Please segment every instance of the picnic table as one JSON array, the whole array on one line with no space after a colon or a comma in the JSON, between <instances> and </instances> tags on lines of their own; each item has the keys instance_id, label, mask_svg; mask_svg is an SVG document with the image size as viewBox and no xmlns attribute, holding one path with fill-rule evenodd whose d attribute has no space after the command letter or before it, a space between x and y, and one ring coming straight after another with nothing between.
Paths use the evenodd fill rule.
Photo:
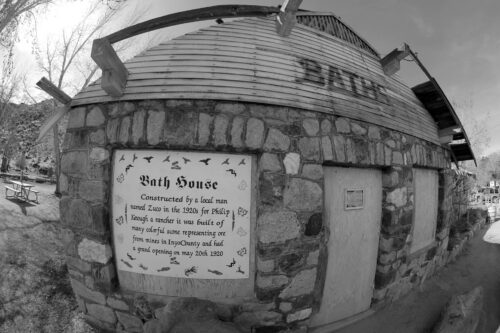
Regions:
<instances>
[{"instance_id":1,"label":"picnic table","mask_svg":"<svg viewBox=\"0 0 500 333\"><path fill-rule=\"evenodd\" d=\"M22 200L26 201L30 201L30 195L32 192L36 199L32 201L36 201L38 204L38 194L39 192L33 189L34 185L13 180L10 181L11 185L12 186L5 186L5 194L6 198L13 197ZM9 196L9 192L12 192L13 194Z\"/></svg>"}]
</instances>

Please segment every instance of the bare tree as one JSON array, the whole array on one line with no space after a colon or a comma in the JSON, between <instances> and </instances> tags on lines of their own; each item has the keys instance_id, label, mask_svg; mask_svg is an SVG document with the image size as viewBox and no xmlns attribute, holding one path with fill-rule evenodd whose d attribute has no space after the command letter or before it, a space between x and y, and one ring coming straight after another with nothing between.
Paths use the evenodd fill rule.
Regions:
<instances>
[{"instance_id":1,"label":"bare tree","mask_svg":"<svg viewBox=\"0 0 500 333\"><path fill-rule=\"evenodd\" d=\"M12 99L18 95L22 79L21 76L15 73L11 72L10 65L8 62L3 62L0 74L0 138L3 143L3 147L1 147L2 157L2 170L10 157L10 148L14 141L15 133L12 125L15 111L12 107Z\"/></svg>"},{"instance_id":2,"label":"bare tree","mask_svg":"<svg viewBox=\"0 0 500 333\"><path fill-rule=\"evenodd\" d=\"M480 118L477 112L474 108L474 104L471 96L460 101L456 101L452 103L461 121L470 140L473 152L478 159L489 146L491 142L491 137L484 125L484 121L490 117L489 113Z\"/></svg>"},{"instance_id":3,"label":"bare tree","mask_svg":"<svg viewBox=\"0 0 500 333\"><path fill-rule=\"evenodd\" d=\"M124 7L125 1L112 1L102 2L102 0L93 3L87 12L75 26L71 29L62 31L60 40L55 41L47 39L43 47L38 45L36 53L39 66L46 75L50 81L54 83L59 89L64 90L71 95L89 84L97 72L98 66L92 62L89 56L91 46L93 39L99 38L107 26ZM57 124L53 127L54 149L56 164L55 172L57 181L56 186L56 194L59 194L60 156L59 128ZM136 21L144 13L135 11L133 17L126 19L127 24L131 24ZM131 43L121 45L119 50L124 49L131 45ZM54 112L56 106L54 103Z\"/></svg>"},{"instance_id":4,"label":"bare tree","mask_svg":"<svg viewBox=\"0 0 500 333\"><path fill-rule=\"evenodd\" d=\"M52 2L52 0L0 0L0 45L8 49L12 48L13 45L17 36L17 30L22 21L28 17L34 17L34 10Z\"/></svg>"}]
</instances>

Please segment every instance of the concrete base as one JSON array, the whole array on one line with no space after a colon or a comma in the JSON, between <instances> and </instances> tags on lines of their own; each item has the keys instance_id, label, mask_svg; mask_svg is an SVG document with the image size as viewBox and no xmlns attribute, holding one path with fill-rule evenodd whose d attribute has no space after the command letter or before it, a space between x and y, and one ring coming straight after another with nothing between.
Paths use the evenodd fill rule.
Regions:
<instances>
[{"instance_id":1,"label":"concrete base","mask_svg":"<svg viewBox=\"0 0 500 333\"><path fill-rule=\"evenodd\" d=\"M342 328L350 325L358 321L366 318L370 316L376 312L372 308L361 313L355 315L335 322L325 325L318 327L310 328L308 332L313 333L331 333Z\"/></svg>"}]
</instances>

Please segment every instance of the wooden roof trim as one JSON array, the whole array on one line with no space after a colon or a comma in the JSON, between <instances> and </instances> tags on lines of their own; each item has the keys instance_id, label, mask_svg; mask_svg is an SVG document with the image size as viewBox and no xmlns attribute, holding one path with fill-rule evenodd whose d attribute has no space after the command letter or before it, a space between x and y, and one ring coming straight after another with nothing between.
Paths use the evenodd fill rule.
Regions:
<instances>
[{"instance_id":1,"label":"wooden roof trim","mask_svg":"<svg viewBox=\"0 0 500 333\"><path fill-rule=\"evenodd\" d=\"M103 79L101 85L104 91L112 97L121 97L127 82L128 72L126 68L111 45L112 44L137 35L159 29L180 24L221 18L234 17L244 17L255 16L259 17L277 14L276 19L276 26L277 32L280 36L285 37L289 35L296 22L296 13L302 1L303 0L285 0L284 4L281 9L276 7L249 5L220 5L201 8L170 14L133 25L109 35L103 38L94 40L91 53L92 58L102 70L102 75Z\"/></svg>"},{"instance_id":2,"label":"wooden roof trim","mask_svg":"<svg viewBox=\"0 0 500 333\"><path fill-rule=\"evenodd\" d=\"M477 167L477 162L474 154L471 147L470 141L461 122L456 113L452 105L435 79L429 72L419 59L415 53L411 49L408 44L404 43L404 47L406 51L406 48L408 52L421 69L429 79L429 81L443 101L446 108L449 113L455 122L460 128L466 142L466 144L470 153L470 157L474 162ZM456 152L452 149L451 149L453 156ZM450 144L450 148L455 145ZM415 91L415 87L411 89ZM458 160L456 156L453 157Z\"/></svg>"},{"instance_id":3,"label":"wooden roof trim","mask_svg":"<svg viewBox=\"0 0 500 333\"><path fill-rule=\"evenodd\" d=\"M341 25L351 32L362 44L364 44L367 49L371 51L370 53L380 59L380 55L374 47L365 39L358 34L351 26L346 23L338 16L331 12L318 12L302 11L298 11L296 15L297 17L312 16L310 17L321 16L327 16L331 17ZM348 42L352 44L349 40L340 36L334 36Z\"/></svg>"},{"instance_id":4,"label":"wooden roof trim","mask_svg":"<svg viewBox=\"0 0 500 333\"><path fill-rule=\"evenodd\" d=\"M166 15L133 25L116 32L105 37L112 44L137 35L166 27L187 23L220 18L257 16L267 16L280 13L280 9L276 7L249 5L218 5L189 10Z\"/></svg>"},{"instance_id":5,"label":"wooden roof trim","mask_svg":"<svg viewBox=\"0 0 500 333\"><path fill-rule=\"evenodd\" d=\"M296 18L296 14L302 1L303 0L286 0L281 8L279 13L276 18L275 25L276 23L276 30L279 35L283 37L289 36L293 28L297 21Z\"/></svg>"}]
</instances>

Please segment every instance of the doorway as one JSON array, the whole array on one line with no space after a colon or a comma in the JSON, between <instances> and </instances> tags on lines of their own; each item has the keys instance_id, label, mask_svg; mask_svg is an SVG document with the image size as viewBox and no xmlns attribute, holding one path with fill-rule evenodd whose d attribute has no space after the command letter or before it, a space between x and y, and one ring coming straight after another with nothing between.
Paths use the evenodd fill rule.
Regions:
<instances>
[{"instance_id":1,"label":"doorway","mask_svg":"<svg viewBox=\"0 0 500 333\"><path fill-rule=\"evenodd\" d=\"M325 189L325 205L324 209L325 223L329 225L328 256L326 277L320 310L312 319L312 327L322 326L364 312L370 308L374 284L380 230L382 203L382 175L380 170L361 168L324 167Z\"/></svg>"}]
</instances>

